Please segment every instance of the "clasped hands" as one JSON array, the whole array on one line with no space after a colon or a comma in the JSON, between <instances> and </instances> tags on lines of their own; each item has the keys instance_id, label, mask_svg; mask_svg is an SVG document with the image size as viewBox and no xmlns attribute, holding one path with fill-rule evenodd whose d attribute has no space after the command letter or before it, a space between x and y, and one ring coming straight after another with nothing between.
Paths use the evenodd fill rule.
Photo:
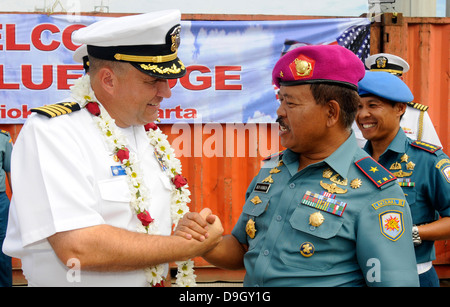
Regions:
<instances>
[{"instance_id":1,"label":"clasped hands","mask_svg":"<svg viewBox=\"0 0 450 307\"><path fill-rule=\"evenodd\" d=\"M202 242L209 243L210 248L207 249L209 250L213 248L222 240L222 235L224 230L220 220L218 216L212 214L212 212L208 207L199 212L188 212L179 222L173 234L184 238L189 240L193 239Z\"/></svg>"}]
</instances>

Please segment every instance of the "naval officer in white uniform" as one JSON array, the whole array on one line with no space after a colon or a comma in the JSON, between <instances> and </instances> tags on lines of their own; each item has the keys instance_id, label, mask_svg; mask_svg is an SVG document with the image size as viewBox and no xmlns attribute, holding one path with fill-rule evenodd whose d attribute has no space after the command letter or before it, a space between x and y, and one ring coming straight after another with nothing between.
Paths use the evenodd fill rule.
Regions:
<instances>
[{"instance_id":1,"label":"naval officer in white uniform","mask_svg":"<svg viewBox=\"0 0 450 307\"><path fill-rule=\"evenodd\" d=\"M174 190L181 191L185 183L176 182L170 176L177 165L168 165L164 155L155 155L155 140L145 131L156 128L151 123L156 120L160 103L172 95L167 79L183 77L186 69L177 55L180 38L180 11L171 10L103 20L77 31L73 38L76 43L86 44L89 58L89 82L80 80L72 90L73 101L36 108L24 126L18 138L12 159L12 179L14 191L4 249L5 253L22 260L23 272L30 286L132 286L161 285L158 281L150 280L154 275L166 277L169 262L188 259L209 250L217 244L223 230L221 226L209 228L208 236L201 242L171 235L173 216ZM156 270L153 275L148 268Z\"/></svg>"}]
</instances>

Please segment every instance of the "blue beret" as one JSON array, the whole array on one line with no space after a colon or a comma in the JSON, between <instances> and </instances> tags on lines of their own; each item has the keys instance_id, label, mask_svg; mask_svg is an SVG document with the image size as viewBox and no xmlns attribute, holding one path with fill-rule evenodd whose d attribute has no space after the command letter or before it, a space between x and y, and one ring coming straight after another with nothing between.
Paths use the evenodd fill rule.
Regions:
<instances>
[{"instance_id":1,"label":"blue beret","mask_svg":"<svg viewBox=\"0 0 450 307\"><path fill-rule=\"evenodd\" d=\"M365 76L358 84L358 92L360 96L370 94L387 99L391 101L398 102L404 102L404 103L412 101L414 97L407 85L398 77L391 74L387 72L379 71L366 71Z\"/></svg>"}]
</instances>

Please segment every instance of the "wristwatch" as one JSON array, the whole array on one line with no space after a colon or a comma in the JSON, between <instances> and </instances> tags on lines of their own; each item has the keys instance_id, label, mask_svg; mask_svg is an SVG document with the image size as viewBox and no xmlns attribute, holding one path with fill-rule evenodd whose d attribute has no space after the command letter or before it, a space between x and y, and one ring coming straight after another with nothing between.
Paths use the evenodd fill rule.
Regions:
<instances>
[{"instance_id":1,"label":"wristwatch","mask_svg":"<svg viewBox=\"0 0 450 307\"><path fill-rule=\"evenodd\" d=\"M421 245L422 241L419 234L418 227L415 225L413 225L412 230L412 237L414 245L415 246Z\"/></svg>"}]
</instances>

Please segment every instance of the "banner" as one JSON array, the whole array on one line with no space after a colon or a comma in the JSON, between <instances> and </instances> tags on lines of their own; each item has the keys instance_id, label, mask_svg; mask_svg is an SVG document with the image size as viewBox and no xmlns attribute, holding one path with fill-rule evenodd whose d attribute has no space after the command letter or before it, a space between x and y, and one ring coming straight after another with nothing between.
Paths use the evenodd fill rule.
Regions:
<instances>
[{"instance_id":1,"label":"banner","mask_svg":"<svg viewBox=\"0 0 450 307\"><path fill-rule=\"evenodd\" d=\"M169 81L172 91L172 97L162 102L159 116L162 123L247 123L251 122L266 123L274 122L276 118L276 111L279 105L271 78L272 68L283 53L296 46L312 44L339 44L351 50L363 60L369 55L370 45L370 21L364 18L337 18L287 21L182 21L181 44L178 54L188 70L183 78ZM84 73L82 64L73 61L73 53L78 46L72 40L72 33L80 28L107 17L62 15L20 14L1 14L0 23L0 123L20 124L24 122L30 114L31 108L67 100L70 94L69 87Z\"/></svg>"}]
</instances>

